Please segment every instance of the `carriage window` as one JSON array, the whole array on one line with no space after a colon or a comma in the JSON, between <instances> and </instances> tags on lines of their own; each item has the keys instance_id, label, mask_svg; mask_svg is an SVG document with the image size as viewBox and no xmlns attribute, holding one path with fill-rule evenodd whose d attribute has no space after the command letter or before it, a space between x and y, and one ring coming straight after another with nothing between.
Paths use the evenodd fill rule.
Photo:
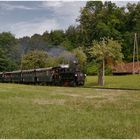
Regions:
<instances>
[{"instance_id":1,"label":"carriage window","mask_svg":"<svg viewBox=\"0 0 140 140\"><path fill-rule=\"evenodd\" d=\"M51 72L51 70L47 70L47 75L51 75L52 70Z\"/></svg>"}]
</instances>

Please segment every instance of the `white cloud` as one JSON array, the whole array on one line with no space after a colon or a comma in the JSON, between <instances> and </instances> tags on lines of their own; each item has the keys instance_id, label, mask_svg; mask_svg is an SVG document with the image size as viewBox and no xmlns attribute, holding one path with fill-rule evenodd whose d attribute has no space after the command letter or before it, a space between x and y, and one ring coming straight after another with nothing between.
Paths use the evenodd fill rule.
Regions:
<instances>
[{"instance_id":1,"label":"white cloud","mask_svg":"<svg viewBox=\"0 0 140 140\"><path fill-rule=\"evenodd\" d=\"M65 29L70 25L72 25L76 23L75 20L80 14L80 7L86 6L85 5L86 2L80 1L75 1L77 2L71 1L42 1L39 3L34 5L28 5L27 3L23 5L23 3L22 2L19 6L19 3L10 3L8 2L0 3L0 8L2 8L0 14L2 18L6 20L1 22L0 23L0 31L9 31L14 34L15 34L16 37L31 36L36 33L41 34L47 30L48 31L58 29ZM25 10L24 11L30 10L29 15L24 15L26 12L21 15L15 13L17 12L21 10ZM2 9L5 9L9 12L6 12L7 15L2 14L1 12L5 12L6 11ZM12 15L11 13L12 10L15 10ZM32 9L34 9L39 9L36 11ZM31 22L31 17L33 17ZM34 19L34 18L38 18L39 19ZM23 17L23 18L20 17L24 16Z\"/></svg>"},{"instance_id":2,"label":"white cloud","mask_svg":"<svg viewBox=\"0 0 140 140\"><path fill-rule=\"evenodd\" d=\"M50 8L54 8L55 7L59 8L63 6L63 2L61 1L43 1L42 3L42 7Z\"/></svg>"},{"instance_id":3,"label":"white cloud","mask_svg":"<svg viewBox=\"0 0 140 140\"><path fill-rule=\"evenodd\" d=\"M60 28L58 23L57 23L55 19L47 19L41 20L37 19L39 20L35 20L28 22L20 22L13 24L11 24L1 27L7 31L9 31L13 33L18 38L25 36L31 36L36 33L41 34L45 32L47 29L47 31L51 31L53 29L58 29Z\"/></svg>"},{"instance_id":4,"label":"white cloud","mask_svg":"<svg viewBox=\"0 0 140 140\"><path fill-rule=\"evenodd\" d=\"M8 11L17 9L28 10L33 10L37 8L35 8L22 5L15 5L11 3L1 3L0 5L0 9L8 10L10 10Z\"/></svg>"},{"instance_id":5,"label":"white cloud","mask_svg":"<svg viewBox=\"0 0 140 140\"><path fill-rule=\"evenodd\" d=\"M78 11L79 13L80 7L86 6L85 5L86 2L80 1L43 1L42 4L42 6L47 8L51 8L51 10L55 12L56 15L60 14L63 15L61 14L67 15L67 14L71 15L72 12L72 15L76 14L76 16Z\"/></svg>"},{"instance_id":6,"label":"white cloud","mask_svg":"<svg viewBox=\"0 0 140 140\"><path fill-rule=\"evenodd\" d=\"M86 2L84 1L44 1L46 2L42 2L42 6L47 8L51 8L49 9L54 13L55 17L58 17L60 19L65 20L65 23L67 20L67 23L71 23L75 24L75 20L77 19L80 14L80 7L81 9L84 5L85 7Z\"/></svg>"}]
</instances>

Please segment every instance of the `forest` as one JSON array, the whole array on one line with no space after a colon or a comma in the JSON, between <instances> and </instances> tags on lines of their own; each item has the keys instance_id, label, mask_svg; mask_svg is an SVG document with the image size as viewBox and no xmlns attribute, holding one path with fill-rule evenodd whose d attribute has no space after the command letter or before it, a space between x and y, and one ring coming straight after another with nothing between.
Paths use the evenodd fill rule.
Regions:
<instances>
[{"instance_id":1,"label":"forest","mask_svg":"<svg viewBox=\"0 0 140 140\"><path fill-rule=\"evenodd\" d=\"M134 34L137 33L138 40L138 44L140 44L140 1L136 4L129 3L124 7L118 7L115 3L111 2L92 1L88 1L85 7L83 7L79 13L79 17L75 19L78 24L76 25L71 25L65 30L53 30L49 32L47 30L42 34L35 34L30 37L26 36L21 38L17 38L10 32L4 32L0 33L0 71L11 71L21 69L41 68L46 67L56 66L62 63L67 63L71 64L73 61L77 61L82 69L86 71L87 74L92 75L98 73L98 61L95 57L89 50L104 39L109 40L116 41L121 46L122 58L122 62L132 62L133 49L134 43ZM111 64L115 63L108 58L105 63L107 64ZM110 66L106 64L106 72L110 74Z\"/></svg>"}]
</instances>

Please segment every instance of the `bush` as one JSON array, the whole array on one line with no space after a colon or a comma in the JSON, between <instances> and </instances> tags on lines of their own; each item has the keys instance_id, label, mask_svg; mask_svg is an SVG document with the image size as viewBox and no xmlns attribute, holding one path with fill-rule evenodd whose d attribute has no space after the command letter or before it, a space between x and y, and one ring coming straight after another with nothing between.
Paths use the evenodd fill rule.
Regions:
<instances>
[{"instance_id":1,"label":"bush","mask_svg":"<svg viewBox=\"0 0 140 140\"><path fill-rule=\"evenodd\" d=\"M90 62L92 63L88 63L87 66L86 71L87 75L98 75L98 65L94 62ZM105 75L112 75L112 70L110 66L106 65L105 68Z\"/></svg>"},{"instance_id":2,"label":"bush","mask_svg":"<svg viewBox=\"0 0 140 140\"><path fill-rule=\"evenodd\" d=\"M105 69L105 75L112 75L112 70L110 66L106 66Z\"/></svg>"},{"instance_id":3,"label":"bush","mask_svg":"<svg viewBox=\"0 0 140 140\"><path fill-rule=\"evenodd\" d=\"M96 63L90 62L92 63L89 63L88 62L87 67L86 71L87 75L97 75L98 71L98 68Z\"/></svg>"}]
</instances>

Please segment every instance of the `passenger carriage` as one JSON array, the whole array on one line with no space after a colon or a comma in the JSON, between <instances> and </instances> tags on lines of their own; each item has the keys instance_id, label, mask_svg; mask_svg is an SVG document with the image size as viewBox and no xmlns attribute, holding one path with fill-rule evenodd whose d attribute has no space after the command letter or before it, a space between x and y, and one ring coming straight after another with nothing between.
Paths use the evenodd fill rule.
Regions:
<instances>
[{"instance_id":1,"label":"passenger carriage","mask_svg":"<svg viewBox=\"0 0 140 140\"><path fill-rule=\"evenodd\" d=\"M22 71L20 69L19 71L15 71L11 72L11 81L14 83L21 83L22 79Z\"/></svg>"},{"instance_id":2,"label":"passenger carriage","mask_svg":"<svg viewBox=\"0 0 140 140\"><path fill-rule=\"evenodd\" d=\"M35 83L35 69L31 69L29 70L22 70L21 77L21 82L24 83L30 84L31 83Z\"/></svg>"},{"instance_id":3,"label":"passenger carriage","mask_svg":"<svg viewBox=\"0 0 140 140\"><path fill-rule=\"evenodd\" d=\"M0 82L3 82L3 72L0 72Z\"/></svg>"},{"instance_id":4,"label":"passenger carriage","mask_svg":"<svg viewBox=\"0 0 140 140\"><path fill-rule=\"evenodd\" d=\"M51 67L49 68L44 68L36 69L35 72L35 82L38 83L48 84L52 84L52 77L53 71L52 73L52 68Z\"/></svg>"}]
</instances>

